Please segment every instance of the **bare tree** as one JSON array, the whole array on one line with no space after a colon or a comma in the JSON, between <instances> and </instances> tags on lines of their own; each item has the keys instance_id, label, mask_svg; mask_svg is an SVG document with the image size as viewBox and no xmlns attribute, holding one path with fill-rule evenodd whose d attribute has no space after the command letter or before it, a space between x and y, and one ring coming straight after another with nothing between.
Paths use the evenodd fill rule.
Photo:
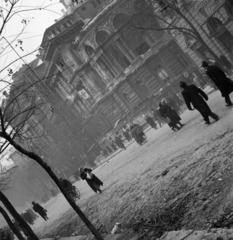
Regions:
<instances>
[{"instance_id":1,"label":"bare tree","mask_svg":"<svg viewBox=\"0 0 233 240\"><path fill-rule=\"evenodd\" d=\"M157 31L167 31L171 32L173 36L177 36L181 35L190 40L191 41L198 42L205 47L215 60L221 63L220 59L217 55L209 46L206 42L203 36L209 37L207 32L203 28L194 18L194 16L200 15L200 11L194 14L193 12L197 4L208 5L207 8L212 10L210 11L214 11L215 7L220 5L224 2L220 1L210 0L205 3L201 1L177 0L141 0L137 2L138 15L137 13L134 18L130 19L129 24L135 29ZM153 19L158 22L157 26L153 23ZM232 5L231 8L233 9ZM202 32L203 34L199 33Z\"/></svg>"},{"instance_id":2,"label":"bare tree","mask_svg":"<svg viewBox=\"0 0 233 240\"><path fill-rule=\"evenodd\" d=\"M102 240L103 239L96 229L70 196L64 189L55 173L43 158L38 153L31 151L36 143L35 139L45 136L45 132L41 130L41 123L45 114L46 108L46 101L36 89L37 85L45 80L39 78L34 82L28 82L24 80L12 82L13 81L1 80L6 84L5 88L10 88L9 96L5 91L6 98L0 109L0 137L2 141L0 148L1 153L5 151L8 146L12 146L21 153L39 164L53 180L71 206L80 217L96 238L97 239ZM0 36L1 36L8 22L17 14L23 11L32 11L37 9L21 10L20 1L18 0L5 0L5 6L1 8L1 13L2 24L0 27ZM0 200L18 223L19 223L25 234L29 236L29 239L38 240L38 238L27 223L23 220L9 201L4 194L0 190ZM13 70L9 67L18 60L22 60L27 54L23 56L20 56L0 71L0 73L8 68L9 77L13 74ZM5 40L11 48L12 42L9 42L6 37L2 37L1 40ZM16 42L18 37L23 32L24 28L15 39ZM26 24L26 20L22 19L22 23ZM22 41L17 42L21 45ZM4 48L0 54L4 52Z\"/></svg>"}]
</instances>

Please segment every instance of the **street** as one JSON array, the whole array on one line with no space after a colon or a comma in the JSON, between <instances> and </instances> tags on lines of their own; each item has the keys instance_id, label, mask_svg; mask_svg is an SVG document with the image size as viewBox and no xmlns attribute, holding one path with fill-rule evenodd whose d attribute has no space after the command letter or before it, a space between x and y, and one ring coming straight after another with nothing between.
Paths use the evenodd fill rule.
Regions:
<instances>
[{"instance_id":1,"label":"street","mask_svg":"<svg viewBox=\"0 0 233 240\"><path fill-rule=\"evenodd\" d=\"M138 217L147 218L169 206L178 198L182 198L185 210L178 221L182 227L199 229L206 227L213 219L217 218L226 206L230 208L233 195L232 180L233 180L231 159L233 142L232 143L233 128L232 123L233 109L225 107L224 100L221 96L219 91L210 94L208 103L213 111L220 116L220 120L209 125L205 125L201 115L196 111L191 112L186 110L182 115L182 121L185 125L179 132L173 132L167 125L157 130L151 129L146 133L148 141L145 145L140 146L134 143L114 157L107 163L97 168L94 172L104 183L103 194L95 194L84 181L80 181L75 184L81 193L81 199L77 201L78 206L82 209L95 226L103 232L110 232L116 222L122 223L122 228L130 229ZM33 228L40 237L69 236L73 234L82 234L89 233L89 231L70 207L61 194L43 205L48 211L49 221L45 222L41 219L37 220Z\"/></svg>"}]
</instances>

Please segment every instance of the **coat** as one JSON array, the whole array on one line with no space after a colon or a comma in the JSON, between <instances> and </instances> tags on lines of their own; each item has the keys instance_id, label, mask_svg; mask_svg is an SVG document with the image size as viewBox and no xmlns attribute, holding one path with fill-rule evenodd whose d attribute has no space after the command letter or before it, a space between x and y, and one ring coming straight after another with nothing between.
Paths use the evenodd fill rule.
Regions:
<instances>
[{"instance_id":1,"label":"coat","mask_svg":"<svg viewBox=\"0 0 233 240\"><path fill-rule=\"evenodd\" d=\"M198 110L205 108L209 108L206 102L208 100L208 96L206 95L204 91L203 91L199 88L192 84L184 88L183 92L182 90L182 95L189 110L192 110L191 103L193 107L194 108Z\"/></svg>"},{"instance_id":2,"label":"coat","mask_svg":"<svg viewBox=\"0 0 233 240\"><path fill-rule=\"evenodd\" d=\"M42 214L48 211L46 210L41 206L37 203L35 203L32 208L33 208L34 211L40 214Z\"/></svg>"},{"instance_id":3,"label":"coat","mask_svg":"<svg viewBox=\"0 0 233 240\"><path fill-rule=\"evenodd\" d=\"M81 179L86 180L87 184L90 186L93 191L97 193L97 190L101 187L99 186L103 186L103 182L97 177L93 174L91 169L87 168L84 168L84 173L83 171L80 175ZM90 180L87 176L88 173L92 173L92 177Z\"/></svg>"},{"instance_id":4,"label":"coat","mask_svg":"<svg viewBox=\"0 0 233 240\"><path fill-rule=\"evenodd\" d=\"M207 69L206 73L220 91L223 97L224 97L230 94L233 90L233 83L219 67L212 65L214 66L208 66Z\"/></svg>"},{"instance_id":5,"label":"coat","mask_svg":"<svg viewBox=\"0 0 233 240\"><path fill-rule=\"evenodd\" d=\"M156 124L152 117L148 116L146 119L146 121L152 128L156 128Z\"/></svg>"},{"instance_id":6,"label":"coat","mask_svg":"<svg viewBox=\"0 0 233 240\"><path fill-rule=\"evenodd\" d=\"M161 117L165 118L169 118L171 120L172 124L172 125L178 123L181 119L177 112L169 106L167 105L164 105L160 106L159 110Z\"/></svg>"}]
</instances>

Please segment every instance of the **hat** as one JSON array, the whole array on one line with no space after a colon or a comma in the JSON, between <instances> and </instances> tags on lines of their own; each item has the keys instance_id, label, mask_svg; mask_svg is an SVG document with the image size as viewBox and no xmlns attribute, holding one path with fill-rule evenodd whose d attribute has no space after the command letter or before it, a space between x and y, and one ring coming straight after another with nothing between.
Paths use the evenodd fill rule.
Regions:
<instances>
[{"instance_id":1,"label":"hat","mask_svg":"<svg viewBox=\"0 0 233 240\"><path fill-rule=\"evenodd\" d=\"M202 61L202 65L200 66L205 67L209 66L207 65L209 64L205 61Z\"/></svg>"},{"instance_id":2,"label":"hat","mask_svg":"<svg viewBox=\"0 0 233 240\"><path fill-rule=\"evenodd\" d=\"M180 87L185 88L183 87L187 86L186 82L182 81L180 81Z\"/></svg>"}]
</instances>

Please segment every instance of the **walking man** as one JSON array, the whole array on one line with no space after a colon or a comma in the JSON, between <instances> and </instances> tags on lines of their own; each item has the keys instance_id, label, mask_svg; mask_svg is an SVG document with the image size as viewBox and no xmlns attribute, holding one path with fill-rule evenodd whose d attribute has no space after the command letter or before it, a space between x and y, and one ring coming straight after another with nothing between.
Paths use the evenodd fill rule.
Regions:
<instances>
[{"instance_id":1,"label":"walking man","mask_svg":"<svg viewBox=\"0 0 233 240\"><path fill-rule=\"evenodd\" d=\"M205 121L206 124L210 124L209 116L210 117L211 117L216 121L220 120L219 119L218 115L217 115L211 111L211 110L206 102L208 100L208 96L199 88L192 84L193 85L187 85L185 82L181 81L180 83L180 87L183 88L182 94L184 99L187 106L190 111L194 110L193 108L197 109L203 117ZM191 106L192 103L193 109Z\"/></svg>"},{"instance_id":2,"label":"walking man","mask_svg":"<svg viewBox=\"0 0 233 240\"><path fill-rule=\"evenodd\" d=\"M35 202L32 202L33 208L34 211L36 212L46 221L49 219L47 215L47 210L42 207L42 206Z\"/></svg>"},{"instance_id":3,"label":"walking man","mask_svg":"<svg viewBox=\"0 0 233 240\"><path fill-rule=\"evenodd\" d=\"M214 65L210 65L205 61L202 62L202 67L206 69L206 73L209 77L214 83L221 93L224 98L225 98L226 106L232 106L233 104L231 101L229 94L233 91L233 83L220 68Z\"/></svg>"}]
</instances>

